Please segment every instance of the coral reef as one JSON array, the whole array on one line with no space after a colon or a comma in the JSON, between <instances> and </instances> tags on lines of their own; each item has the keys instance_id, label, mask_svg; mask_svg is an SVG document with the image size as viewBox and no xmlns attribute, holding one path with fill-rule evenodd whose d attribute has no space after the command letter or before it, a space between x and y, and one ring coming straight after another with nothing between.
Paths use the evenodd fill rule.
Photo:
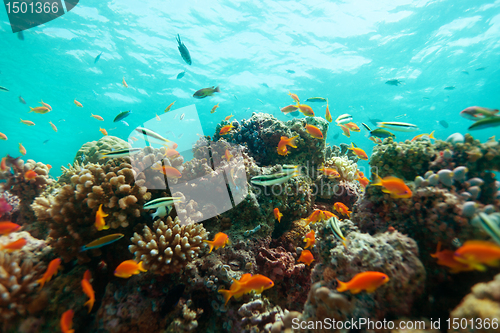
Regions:
<instances>
[{"instance_id":1,"label":"coral reef","mask_svg":"<svg viewBox=\"0 0 500 333\"><path fill-rule=\"evenodd\" d=\"M101 204L105 213L110 215L104 219L111 229L124 228L139 222L141 218L144 203L150 199L150 194L143 185L144 181L135 181L134 173L130 164L124 163L115 166L115 160L110 160L105 165L91 164L80 165L76 163L74 167L65 170L59 181L61 187L51 192L46 192L35 200L32 206L40 222L47 223L50 229L50 237L49 242L57 253L67 262L75 258L84 263L89 260L88 253L95 255L101 254L99 250L80 252L82 246L105 235L94 227L96 213ZM69 179L68 183L61 182L61 179Z\"/></svg>"},{"instance_id":2,"label":"coral reef","mask_svg":"<svg viewBox=\"0 0 500 333\"><path fill-rule=\"evenodd\" d=\"M450 319L452 323L462 323L466 321L470 324L472 320L477 325L451 325L451 332L498 332L500 325L500 274L495 276L494 280L486 283L480 283L473 286L471 293L465 297L462 301L450 314Z\"/></svg>"},{"instance_id":3,"label":"coral reef","mask_svg":"<svg viewBox=\"0 0 500 333\"><path fill-rule=\"evenodd\" d=\"M169 217L164 221L159 219L154 222L152 227L153 231L147 226L144 226L142 235L135 233L131 240L135 245L130 245L129 250L135 257L136 261L143 261L143 267L151 272L158 274L168 274L180 271L189 262L197 257L203 244L203 240L206 239L207 233L202 224L193 224L181 226L179 218L173 219Z\"/></svg>"},{"instance_id":4,"label":"coral reef","mask_svg":"<svg viewBox=\"0 0 500 333\"><path fill-rule=\"evenodd\" d=\"M100 159L100 153L105 153L110 152L114 149L115 150L125 149L130 147L129 143L117 137L113 136L105 136L97 141L93 141L83 144L76 154L74 159L74 163L77 162L81 164L90 163L101 163L106 160Z\"/></svg>"}]
</instances>

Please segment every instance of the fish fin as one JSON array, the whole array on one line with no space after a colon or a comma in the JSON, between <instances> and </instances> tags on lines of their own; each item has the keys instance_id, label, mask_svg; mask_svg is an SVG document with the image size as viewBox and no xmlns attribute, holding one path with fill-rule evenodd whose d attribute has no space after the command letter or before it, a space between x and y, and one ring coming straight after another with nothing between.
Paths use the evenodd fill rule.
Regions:
<instances>
[{"instance_id":1,"label":"fish fin","mask_svg":"<svg viewBox=\"0 0 500 333\"><path fill-rule=\"evenodd\" d=\"M429 136L429 138L434 139L435 139L434 134L435 131L432 131Z\"/></svg>"},{"instance_id":2,"label":"fish fin","mask_svg":"<svg viewBox=\"0 0 500 333\"><path fill-rule=\"evenodd\" d=\"M226 306L228 302L233 295L232 294L230 290L227 290L221 289L217 291L222 294L225 300L225 304Z\"/></svg>"},{"instance_id":3,"label":"fish fin","mask_svg":"<svg viewBox=\"0 0 500 333\"><path fill-rule=\"evenodd\" d=\"M336 279L338 284L337 289L338 292L342 292L348 290L348 288L347 283L341 281L337 279Z\"/></svg>"},{"instance_id":4,"label":"fish fin","mask_svg":"<svg viewBox=\"0 0 500 333\"><path fill-rule=\"evenodd\" d=\"M372 293L378 288L376 285L375 287L371 287L366 289L367 293Z\"/></svg>"},{"instance_id":5,"label":"fish fin","mask_svg":"<svg viewBox=\"0 0 500 333\"><path fill-rule=\"evenodd\" d=\"M214 92L220 92L220 89L218 85L214 90Z\"/></svg>"},{"instance_id":6,"label":"fish fin","mask_svg":"<svg viewBox=\"0 0 500 333\"><path fill-rule=\"evenodd\" d=\"M90 313L93 307L93 306L95 299L90 299L82 306L87 306L87 305L89 306L88 313Z\"/></svg>"},{"instance_id":7,"label":"fish fin","mask_svg":"<svg viewBox=\"0 0 500 333\"><path fill-rule=\"evenodd\" d=\"M361 292L363 290L361 289L352 289L350 290L352 294L357 294Z\"/></svg>"},{"instance_id":8,"label":"fish fin","mask_svg":"<svg viewBox=\"0 0 500 333\"><path fill-rule=\"evenodd\" d=\"M383 188L382 191L384 193L391 193L391 191L385 188ZM396 196L392 196L396 198L399 196L395 195ZM376 185L378 184L374 184L372 185Z\"/></svg>"},{"instance_id":9,"label":"fish fin","mask_svg":"<svg viewBox=\"0 0 500 333\"><path fill-rule=\"evenodd\" d=\"M204 240L203 241L203 242L208 244L210 248L209 253L211 253L214 247L213 243L212 241Z\"/></svg>"},{"instance_id":10,"label":"fish fin","mask_svg":"<svg viewBox=\"0 0 500 333\"><path fill-rule=\"evenodd\" d=\"M142 261L138 263L138 269L142 272L147 272L147 270L143 267L142 263L143 263Z\"/></svg>"},{"instance_id":11,"label":"fish fin","mask_svg":"<svg viewBox=\"0 0 500 333\"><path fill-rule=\"evenodd\" d=\"M371 182L371 185L376 186L382 186L382 179L375 173L374 172L375 180L372 184Z\"/></svg>"}]
</instances>

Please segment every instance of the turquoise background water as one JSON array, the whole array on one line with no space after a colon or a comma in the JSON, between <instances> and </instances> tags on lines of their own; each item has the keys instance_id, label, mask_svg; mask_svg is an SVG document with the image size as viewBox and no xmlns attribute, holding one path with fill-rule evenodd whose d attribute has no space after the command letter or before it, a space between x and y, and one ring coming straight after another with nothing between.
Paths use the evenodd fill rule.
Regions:
<instances>
[{"instance_id":1,"label":"turquoise background water","mask_svg":"<svg viewBox=\"0 0 500 333\"><path fill-rule=\"evenodd\" d=\"M167 105L176 100L173 110L195 104L202 123L204 134L213 135L216 124L231 113L239 120L250 117L253 112L268 112L283 120L289 120L278 109L292 103L287 91L297 93L302 100L315 96L328 97L333 119L343 113L351 113L359 126L362 121L370 125L369 118L413 123L421 127L417 133L397 133L397 140L410 139L417 134L435 132L435 137L445 139L454 132L466 133L471 122L459 116L460 110L473 105L500 108L500 1L385 1L177 1L80 1L72 11L51 22L24 32L25 40L21 41L12 33L5 10L0 9L0 85L9 88L10 92L0 92L0 131L8 136L9 141L0 141L0 153L18 156L18 142L27 148L27 158L51 164L53 176L60 174L59 167L72 162L76 152L83 143L101 138L99 127L105 128L109 134L127 139L132 129L163 113ZM370 153L374 144L361 132L332 139L341 129L332 124L326 142L333 144L353 142ZM187 117L183 124L172 112L171 121L167 119L163 134L174 141L182 132L196 138ZM192 95L197 89L220 84L222 93L202 100L193 99ZM179 54L175 37L178 32L191 54L194 63L188 67ZM52 106L53 111L44 115L29 113L29 106L35 107L41 99ZM132 109L132 113L126 120L131 126L111 122L117 113ZM483 141L498 132L498 127L472 132ZM324 116L324 105L310 103L318 116ZM403 85L391 86L384 83L395 78L403 81ZM19 123L19 118L31 120L37 125L30 127ZM91 118L91 113L104 117L104 123ZM49 120L59 128L57 134L50 128ZM178 81L175 76L185 70L187 75ZM219 102L217 113L210 114L210 109ZM440 119L449 123L449 129L439 125ZM84 108L75 107L74 98L82 103ZM95 65L93 60L101 52L105 52ZM121 83L123 76L130 87L126 89ZM19 103L20 94L29 105ZM444 90L448 86L455 86L455 90Z\"/></svg>"}]
</instances>

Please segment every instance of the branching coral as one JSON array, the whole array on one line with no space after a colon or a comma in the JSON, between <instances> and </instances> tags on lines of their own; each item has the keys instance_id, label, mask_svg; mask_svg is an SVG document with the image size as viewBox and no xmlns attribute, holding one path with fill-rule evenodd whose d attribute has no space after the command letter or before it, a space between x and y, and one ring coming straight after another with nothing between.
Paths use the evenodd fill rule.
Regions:
<instances>
[{"instance_id":1,"label":"branching coral","mask_svg":"<svg viewBox=\"0 0 500 333\"><path fill-rule=\"evenodd\" d=\"M189 262L197 257L203 244L203 239L206 239L207 233L202 224L193 224L181 226L180 221L177 217L173 220L169 216L165 222L161 220L156 220L153 224L153 231L147 226L144 227L142 236L135 233L131 240L135 245L129 245L129 251L134 254L136 261L143 261L143 267L156 274L168 274L178 272Z\"/></svg>"},{"instance_id":2,"label":"branching coral","mask_svg":"<svg viewBox=\"0 0 500 333\"><path fill-rule=\"evenodd\" d=\"M58 254L66 261L76 258L81 262L89 261L88 252L80 252L80 247L103 235L94 226L96 213L101 204L105 213L110 214L105 219L107 225L114 229L134 225L140 220L144 203L150 199L150 194L143 185L144 181L135 181L134 173L130 164L124 163L116 166L114 161L108 161L105 165L93 164L88 164L81 166L77 164L73 168L65 170L61 179L67 179L71 181L66 184L62 183L60 188L38 197L32 206L39 220L48 224L50 229L50 243Z\"/></svg>"},{"instance_id":3,"label":"branching coral","mask_svg":"<svg viewBox=\"0 0 500 333\"><path fill-rule=\"evenodd\" d=\"M7 322L17 315L25 315L30 302L32 300L37 284L36 280L41 277L41 273L37 266L34 267L31 258L25 254L24 255L18 252L10 254L4 251L0 251L0 321Z\"/></svg>"}]
</instances>

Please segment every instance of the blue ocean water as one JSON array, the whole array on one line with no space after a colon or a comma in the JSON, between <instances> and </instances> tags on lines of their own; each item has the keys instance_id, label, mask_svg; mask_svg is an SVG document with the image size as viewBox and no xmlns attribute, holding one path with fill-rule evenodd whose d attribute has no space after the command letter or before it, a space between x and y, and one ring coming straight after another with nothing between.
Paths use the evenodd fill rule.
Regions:
<instances>
[{"instance_id":1,"label":"blue ocean water","mask_svg":"<svg viewBox=\"0 0 500 333\"><path fill-rule=\"evenodd\" d=\"M387 1L226 1L89 1L82 1L71 11L57 19L24 32L25 40L20 40L11 30L5 10L0 10L0 86L8 88L10 92L0 92L0 131L8 136L8 141L0 141L1 153L18 157L18 143L22 143L27 151L26 157L53 165L52 175L60 175L59 166L71 163L81 144L101 138L100 126L110 134L126 139L134 128L160 115L171 102L176 101L173 110L195 104L205 133L194 133L186 117L184 124L174 117L162 134L174 140L183 133L191 139L198 134L213 135L217 123L230 114L237 120L250 117L254 111L270 113L282 120L289 120L278 109L292 103L287 92L297 93L302 100L316 96L328 98L333 118L349 112L359 126L363 121L371 126L370 119L408 122L419 125L420 131L412 133L396 133L399 142L417 134L435 132L436 138L443 139L456 132L465 133L472 122L459 116L461 109L475 105L498 109L500 104L500 1ZM373 145L361 131L345 138L337 126L331 124L327 139L330 144L355 143L370 155ZM221 93L201 100L191 97L197 89L220 85ZM178 33L188 49L194 62L189 66L181 59L175 38ZM38 106L41 99L54 109L46 114L29 113L29 107ZM497 127L473 132L474 137L483 141L499 132ZM126 120L130 126L112 122L115 116L126 109L133 112ZM311 104L317 116L324 116L325 104ZM20 118L33 121L37 125L29 127L18 122ZM391 79L403 81L398 87L384 83ZM104 122L91 118L91 114L103 116ZM58 127L57 133L51 130L50 120ZM187 72L182 79L175 79L182 70ZM213 115L209 111L217 103L219 107ZM76 99L84 106L80 109L72 101ZM439 124L442 119L449 124L448 129ZM22 96L28 105L21 104L17 96ZM102 52L100 60L94 64L94 58ZM121 85L124 77L129 87Z\"/></svg>"}]
</instances>

